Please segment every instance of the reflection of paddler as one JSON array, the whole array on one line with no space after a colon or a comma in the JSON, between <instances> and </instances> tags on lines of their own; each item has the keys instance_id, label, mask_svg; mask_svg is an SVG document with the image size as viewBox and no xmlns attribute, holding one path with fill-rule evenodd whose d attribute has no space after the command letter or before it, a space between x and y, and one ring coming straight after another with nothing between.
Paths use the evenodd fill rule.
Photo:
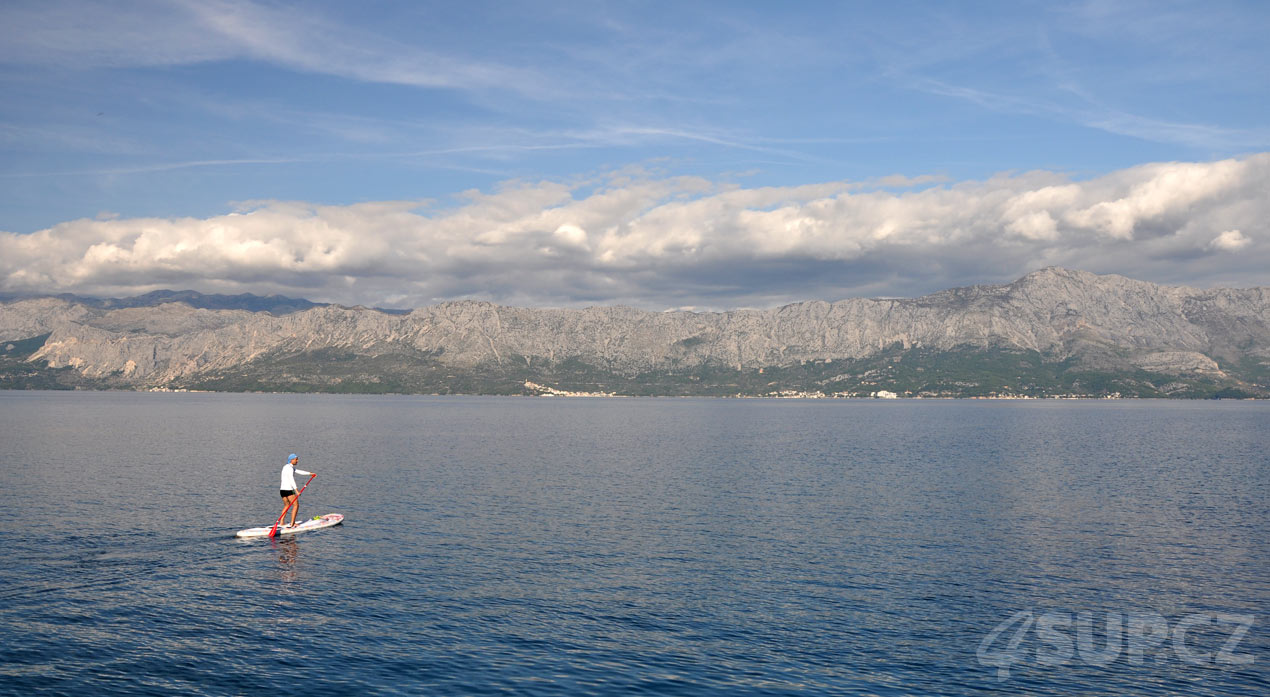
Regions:
<instances>
[{"instance_id":1,"label":"reflection of paddler","mask_svg":"<svg viewBox=\"0 0 1270 697\"><path fill-rule=\"evenodd\" d=\"M293 536L282 536L275 538L274 547L278 555L277 560L280 580L288 583L296 581L298 577L297 565L298 555L300 547Z\"/></svg>"},{"instance_id":2,"label":"reflection of paddler","mask_svg":"<svg viewBox=\"0 0 1270 697\"><path fill-rule=\"evenodd\" d=\"M297 454L292 453L281 470L280 493L284 503L284 507L279 517L280 521L286 515L287 509L291 508L291 521L289 525L294 527L298 510L298 498L295 474L317 476L313 473L296 468L299 459Z\"/></svg>"}]
</instances>

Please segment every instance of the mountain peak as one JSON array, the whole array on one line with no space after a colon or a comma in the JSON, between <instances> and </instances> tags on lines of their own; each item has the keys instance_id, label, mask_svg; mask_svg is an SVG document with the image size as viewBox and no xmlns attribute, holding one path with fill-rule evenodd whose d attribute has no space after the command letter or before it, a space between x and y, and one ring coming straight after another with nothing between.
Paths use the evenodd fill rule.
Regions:
<instances>
[{"instance_id":1,"label":"mountain peak","mask_svg":"<svg viewBox=\"0 0 1270 697\"><path fill-rule=\"evenodd\" d=\"M1046 282L1057 280L1087 282L1095 282L1101 278L1111 277L1120 278L1119 276L1109 275L1101 275L1090 272L1058 266L1048 266L1026 274L1015 281L1015 283Z\"/></svg>"}]
</instances>

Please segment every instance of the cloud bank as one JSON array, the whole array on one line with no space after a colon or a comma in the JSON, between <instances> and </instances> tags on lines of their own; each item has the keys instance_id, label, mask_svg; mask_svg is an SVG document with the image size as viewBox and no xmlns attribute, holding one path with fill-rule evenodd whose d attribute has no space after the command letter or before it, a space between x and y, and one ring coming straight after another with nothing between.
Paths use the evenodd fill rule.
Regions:
<instances>
[{"instance_id":1,"label":"cloud bank","mask_svg":"<svg viewBox=\"0 0 1270 697\"><path fill-rule=\"evenodd\" d=\"M798 300L872 296L910 296L949 286L1010 280L1039 267L1058 265L1167 283L1195 285L1265 285L1270 264L1270 152L1239 159L1148 164L1085 180L1045 171L1004 174L980 181L940 183L924 178L752 188L693 177L666 177L628 170L581 182L508 182L494 192L464 191L447 205L415 201L393 201L334 206L282 201L252 202L229 214L206 218L75 219L32 234L0 233L0 289L11 292L65 292L127 296L159 288L190 288L206 292L275 292L349 304L408 307L467 297L528 306L628 304L651 309L765 307Z\"/></svg>"}]
</instances>

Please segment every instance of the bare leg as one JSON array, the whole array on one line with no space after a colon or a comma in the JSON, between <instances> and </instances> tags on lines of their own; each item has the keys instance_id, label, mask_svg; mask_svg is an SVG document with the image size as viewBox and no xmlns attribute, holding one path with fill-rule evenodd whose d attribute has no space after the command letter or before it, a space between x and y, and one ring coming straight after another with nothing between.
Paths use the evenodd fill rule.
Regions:
<instances>
[{"instance_id":1,"label":"bare leg","mask_svg":"<svg viewBox=\"0 0 1270 697\"><path fill-rule=\"evenodd\" d=\"M288 510L292 508L292 504L296 501L297 497L294 495L284 498L284 507L279 517L279 525L281 525L283 520L285 517ZM292 517L294 523L294 511Z\"/></svg>"},{"instance_id":2,"label":"bare leg","mask_svg":"<svg viewBox=\"0 0 1270 697\"><path fill-rule=\"evenodd\" d=\"M298 513L298 495L291 498L293 504L291 512L291 525L294 526L296 522L296 517Z\"/></svg>"}]
</instances>

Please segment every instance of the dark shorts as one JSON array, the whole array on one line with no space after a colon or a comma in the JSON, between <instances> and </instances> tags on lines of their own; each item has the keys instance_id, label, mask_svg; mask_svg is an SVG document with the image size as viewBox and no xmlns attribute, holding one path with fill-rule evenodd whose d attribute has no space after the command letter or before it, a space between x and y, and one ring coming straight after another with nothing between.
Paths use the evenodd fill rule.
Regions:
<instances>
[{"instance_id":1,"label":"dark shorts","mask_svg":"<svg viewBox=\"0 0 1270 697\"><path fill-rule=\"evenodd\" d=\"M280 490L280 497L284 499L288 497L296 494L296 490Z\"/></svg>"}]
</instances>

